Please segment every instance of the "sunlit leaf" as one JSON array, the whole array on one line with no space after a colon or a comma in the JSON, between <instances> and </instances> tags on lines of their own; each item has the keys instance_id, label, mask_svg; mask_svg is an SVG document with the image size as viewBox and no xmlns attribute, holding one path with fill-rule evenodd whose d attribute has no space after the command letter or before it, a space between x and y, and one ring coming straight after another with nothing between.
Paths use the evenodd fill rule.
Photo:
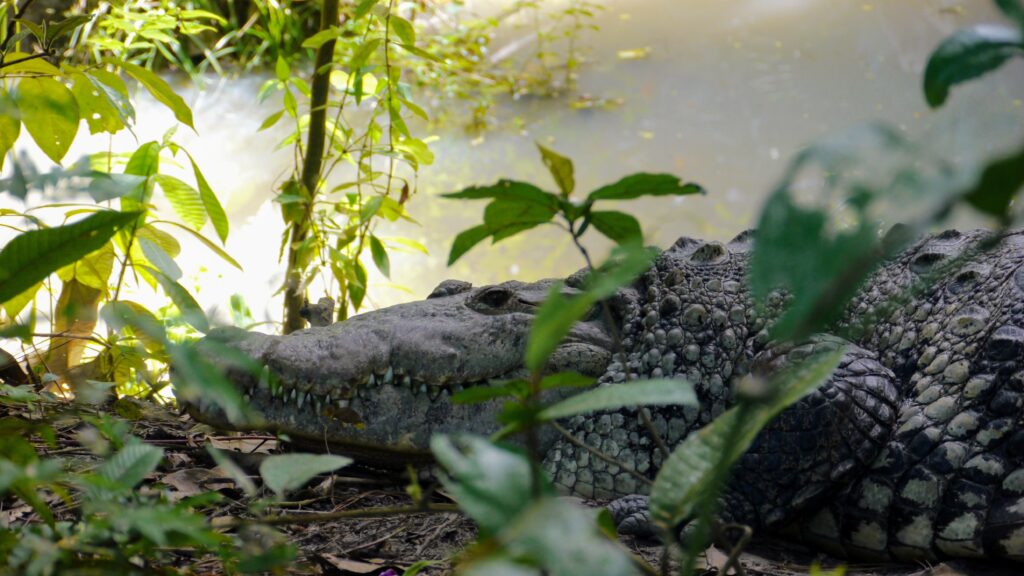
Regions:
<instances>
[{"instance_id":1,"label":"sunlit leaf","mask_svg":"<svg viewBox=\"0 0 1024 576\"><path fill-rule=\"evenodd\" d=\"M126 446L102 463L97 469L97 473L104 478L114 482L126 490L133 488L143 480L147 474L155 470L163 456L163 452L161 448L136 441Z\"/></svg>"},{"instance_id":2,"label":"sunlit leaf","mask_svg":"<svg viewBox=\"0 0 1024 576\"><path fill-rule=\"evenodd\" d=\"M154 221L154 223L169 224L187 232L228 263L240 271L243 269L239 263L225 251L219 247L213 242L198 232L178 223L169 221Z\"/></svg>"},{"instance_id":3,"label":"sunlit leaf","mask_svg":"<svg viewBox=\"0 0 1024 576\"><path fill-rule=\"evenodd\" d=\"M450 267L453 264L474 246L487 238L492 234L486 225L479 225L463 231L458 234L454 240L447 263Z\"/></svg>"},{"instance_id":4,"label":"sunlit leaf","mask_svg":"<svg viewBox=\"0 0 1024 576\"><path fill-rule=\"evenodd\" d=\"M60 82L47 77L25 78L20 80L14 95L23 123L37 145L50 159L59 164L70 147L77 133L80 119L78 104L72 92Z\"/></svg>"},{"instance_id":5,"label":"sunlit leaf","mask_svg":"<svg viewBox=\"0 0 1024 576\"><path fill-rule=\"evenodd\" d=\"M543 162L547 167L561 192L563 197L568 198L572 193L575 187L574 172L574 168L571 160L545 147L539 143L535 144L541 153Z\"/></svg>"},{"instance_id":6,"label":"sunlit leaf","mask_svg":"<svg viewBox=\"0 0 1024 576\"><path fill-rule=\"evenodd\" d=\"M390 264L389 257L385 248L379 239L374 236L370 236L370 244L371 252L374 262L378 269L385 277L390 278Z\"/></svg>"},{"instance_id":7,"label":"sunlit leaf","mask_svg":"<svg viewBox=\"0 0 1024 576\"><path fill-rule=\"evenodd\" d=\"M401 44L408 45L415 45L416 36L415 29L412 23L392 12L388 17L388 21L392 32L399 38Z\"/></svg>"},{"instance_id":8,"label":"sunlit leaf","mask_svg":"<svg viewBox=\"0 0 1024 576\"><path fill-rule=\"evenodd\" d=\"M198 191L186 183L174 177L158 173L154 178L175 211L184 222L198 232L205 224L207 217L206 209Z\"/></svg>"},{"instance_id":9,"label":"sunlit leaf","mask_svg":"<svg viewBox=\"0 0 1024 576\"><path fill-rule=\"evenodd\" d=\"M151 268L145 268L145 271L152 275L159 283L167 295L179 310L184 320L200 332L209 332L209 324L205 313L190 293L177 282L158 270Z\"/></svg>"},{"instance_id":10,"label":"sunlit leaf","mask_svg":"<svg viewBox=\"0 0 1024 576\"><path fill-rule=\"evenodd\" d=\"M205 178L191 154L188 155L199 190L200 197L216 233L220 239L222 243L226 242L229 231L229 222L225 211L223 207Z\"/></svg>"},{"instance_id":11,"label":"sunlit leaf","mask_svg":"<svg viewBox=\"0 0 1024 576\"><path fill-rule=\"evenodd\" d=\"M1 169L8 152L12 149L20 134L20 127L21 123L20 114L15 101L7 91L2 91L0 94L0 167Z\"/></svg>"},{"instance_id":12,"label":"sunlit leaf","mask_svg":"<svg viewBox=\"0 0 1024 576\"><path fill-rule=\"evenodd\" d=\"M122 227L134 221L139 214L134 212L100 211L74 224L26 232L14 238L0 252L0 302L5 302L33 286L60 268L67 265L100 248Z\"/></svg>"},{"instance_id":13,"label":"sunlit leaf","mask_svg":"<svg viewBox=\"0 0 1024 576\"><path fill-rule=\"evenodd\" d=\"M1024 55L1024 47L1020 30L989 24L980 24L959 30L949 37L931 54L925 70L924 79L924 91L927 102L932 107L939 107L946 101L951 87L980 76L999 67L1011 57Z\"/></svg>"},{"instance_id":14,"label":"sunlit leaf","mask_svg":"<svg viewBox=\"0 0 1024 576\"><path fill-rule=\"evenodd\" d=\"M172 280L177 281L182 277L182 272L173 259L157 244L147 238L138 238L139 245L147 260L151 263L166 276Z\"/></svg>"},{"instance_id":15,"label":"sunlit leaf","mask_svg":"<svg viewBox=\"0 0 1024 576\"><path fill-rule=\"evenodd\" d=\"M144 68L128 62L114 62L115 65L119 66L146 88L149 93L158 101L170 109L178 121L194 129L192 111L185 102L164 80L154 73Z\"/></svg>"}]
</instances>

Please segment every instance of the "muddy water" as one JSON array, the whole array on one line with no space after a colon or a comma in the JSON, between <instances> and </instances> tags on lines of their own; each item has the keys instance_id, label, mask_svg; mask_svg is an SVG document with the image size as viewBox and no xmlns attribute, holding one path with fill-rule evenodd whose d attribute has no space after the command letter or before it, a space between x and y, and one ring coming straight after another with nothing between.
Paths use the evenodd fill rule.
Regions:
<instances>
[{"instance_id":1,"label":"muddy water","mask_svg":"<svg viewBox=\"0 0 1024 576\"><path fill-rule=\"evenodd\" d=\"M621 98L624 104L613 110L570 110L564 101L528 99L500 103L500 116L521 118L524 128L500 127L478 139L464 134L457 126L440 130L433 148L438 162L422 170L410 212L422 225L390 225L380 234L408 236L424 242L431 254L395 254L392 283L374 274L370 294L372 306L423 297L441 278L458 277L482 284L509 278L531 279L568 273L582 264L559 229L552 229L475 250L450 270L444 264L454 233L479 222L481 205L440 200L438 193L509 176L551 186L532 143L540 141L575 159L578 187L583 191L636 171L672 172L703 184L711 193L705 197L638 201L622 206L639 217L650 242L665 246L682 234L723 240L754 223L761 202L790 158L808 143L821 136L868 120L886 120L964 165L1015 142L1024 132L1024 67L1019 62L978 84L956 90L949 104L939 112L929 111L919 90L926 55L951 31L971 23L1000 20L987 1L954 2L931 0L876 2L839 0L612 0L595 21L601 30L584 38L590 61L579 74L579 91L598 97ZM180 130L178 140L194 153L228 208L233 225L227 248L245 267L244 274L225 266L198 246L187 246L184 267L202 305L223 310L230 293L243 293L258 319L280 319L278 247L282 228L276 207L268 201L275 187L289 171L291 152L274 150L283 131L255 132L274 105L253 102L260 79L210 82L204 91L184 90L196 114L197 135ZM170 116L143 98L139 105L139 142L157 137L172 123ZM638 60L619 60L618 51L649 47L650 57ZM107 148L106 140L76 142L76 151ZM113 149L135 146L131 136L115 139ZM524 27L502 41L515 43L530 32Z\"/></svg>"}]
</instances>

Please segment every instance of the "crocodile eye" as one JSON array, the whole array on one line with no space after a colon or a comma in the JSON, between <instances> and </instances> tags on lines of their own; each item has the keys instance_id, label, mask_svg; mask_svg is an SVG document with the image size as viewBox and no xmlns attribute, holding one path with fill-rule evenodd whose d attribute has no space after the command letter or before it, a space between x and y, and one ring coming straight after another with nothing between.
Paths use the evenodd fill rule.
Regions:
<instances>
[{"instance_id":1,"label":"crocodile eye","mask_svg":"<svg viewBox=\"0 0 1024 576\"><path fill-rule=\"evenodd\" d=\"M513 292L503 287L492 287L480 293L476 299L479 303L491 308L499 308L505 305L512 298Z\"/></svg>"}]
</instances>

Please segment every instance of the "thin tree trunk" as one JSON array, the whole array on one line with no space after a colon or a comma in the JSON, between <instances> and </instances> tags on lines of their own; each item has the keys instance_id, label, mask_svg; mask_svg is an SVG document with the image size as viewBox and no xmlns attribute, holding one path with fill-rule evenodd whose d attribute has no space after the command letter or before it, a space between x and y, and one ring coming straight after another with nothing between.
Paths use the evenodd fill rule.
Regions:
<instances>
[{"instance_id":1,"label":"thin tree trunk","mask_svg":"<svg viewBox=\"0 0 1024 576\"><path fill-rule=\"evenodd\" d=\"M309 236L316 193L318 189L326 136L326 108L329 92L330 69L326 66L332 61L336 41L332 39L322 44L318 50L311 85L311 103L310 120L307 143L301 176L301 184L307 192L308 203L301 220L293 223L288 250L287 275L285 287L285 312L283 332L286 334L304 328L305 322L299 313L305 302L305 288L302 284L304 263L299 261L299 248ZM339 17L339 0L322 0L320 31L324 31L337 24Z\"/></svg>"}]
</instances>

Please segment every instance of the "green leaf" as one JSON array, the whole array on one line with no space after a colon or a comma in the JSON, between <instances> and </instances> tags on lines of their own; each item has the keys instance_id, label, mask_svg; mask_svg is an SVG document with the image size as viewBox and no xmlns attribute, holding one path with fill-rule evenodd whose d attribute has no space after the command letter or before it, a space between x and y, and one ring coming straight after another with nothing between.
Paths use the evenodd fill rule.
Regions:
<instances>
[{"instance_id":1,"label":"green leaf","mask_svg":"<svg viewBox=\"0 0 1024 576\"><path fill-rule=\"evenodd\" d=\"M337 39L341 34L341 30L336 27L332 26L327 29L318 31L317 33L303 41L301 45L304 48L314 49L315 50L328 41ZM283 78L278 77L283 81L286 80L288 76L287 75Z\"/></svg>"},{"instance_id":2,"label":"green leaf","mask_svg":"<svg viewBox=\"0 0 1024 576\"><path fill-rule=\"evenodd\" d=\"M495 242L508 237L517 232L549 222L553 219L557 211L548 206L517 199L497 199L488 204L484 212L484 222L494 237Z\"/></svg>"},{"instance_id":3,"label":"green leaf","mask_svg":"<svg viewBox=\"0 0 1024 576\"><path fill-rule=\"evenodd\" d=\"M589 222L601 233L618 244L637 243L642 243L642 232L639 222L631 215L616 211L591 211L589 215Z\"/></svg>"},{"instance_id":4,"label":"green leaf","mask_svg":"<svg viewBox=\"0 0 1024 576\"><path fill-rule=\"evenodd\" d=\"M603 534L598 525L594 511L561 499L550 497L534 501L496 536L505 551L521 562L537 565L543 569L542 573L554 575L621 576L639 575L639 571L625 550ZM507 573L489 572L479 574L511 576Z\"/></svg>"},{"instance_id":5,"label":"green leaf","mask_svg":"<svg viewBox=\"0 0 1024 576\"><path fill-rule=\"evenodd\" d=\"M154 178L175 211L184 222L197 231L204 226L207 218L206 209L198 191L186 183L174 177L158 173Z\"/></svg>"},{"instance_id":6,"label":"green leaf","mask_svg":"<svg viewBox=\"0 0 1024 576\"><path fill-rule=\"evenodd\" d=\"M575 372L561 372L545 376L541 381L539 389L544 390L560 388L572 388L587 387L594 384L595 379Z\"/></svg>"},{"instance_id":7,"label":"green leaf","mask_svg":"<svg viewBox=\"0 0 1024 576\"><path fill-rule=\"evenodd\" d=\"M376 5L378 0L361 0L354 11L354 15L356 19L360 18L364 16Z\"/></svg>"},{"instance_id":8,"label":"green leaf","mask_svg":"<svg viewBox=\"0 0 1024 576\"><path fill-rule=\"evenodd\" d=\"M924 91L926 100L931 107L938 107L946 101L951 87L978 77L999 67L1011 57L1024 55L1021 32L1011 28L987 24L979 24L958 31L943 41L937 49L932 53L926 66L924 77Z\"/></svg>"},{"instance_id":9,"label":"green leaf","mask_svg":"<svg viewBox=\"0 0 1024 576\"><path fill-rule=\"evenodd\" d=\"M848 302L884 256L873 223L866 217L859 219L859 224L844 231L831 231L824 209L806 209L793 202L786 188L774 192L765 204L757 228L749 272L751 296L762 310L771 305L770 298L781 298L780 290L790 295L792 300L781 316L772 327L772 338L788 340L805 338L840 315Z\"/></svg>"},{"instance_id":10,"label":"green leaf","mask_svg":"<svg viewBox=\"0 0 1024 576\"><path fill-rule=\"evenodd\" d=\"M143 253L148 261L154 265L166 276L174 281L178 281L182 276L182 272L175 262L159 245L147 238L137 238Z\"/></svg>"},{"instance_id":11,"label":"green leaf","mask_svg":"<svg viewBox=\"0 0 1024 576\"><path fill-rule=\"evenodd\" d=\"M650 497L650 511L654 520L664 527L673 527L691 517L698 502L721 487L714 484L719 477L725 478L724 474L748 448L762 428L784 409L824 383L838 364L846 350L840 346L835 350L815 355L772 378L773 388L778 392L770 402L752 407L748 416L741 421L739 407L732 408L697 432L689 434L673 452L659 471ZM736 444L726 445L731 432L735 426L739 427Z\"/></svg>"},{"instance_id":12,"label":"green leaf","mask_svg":"<svg viewBox=\"0 0 1024 576\"><path fill-rule=\"evenodd\" d=\"M129 490L139 484L147 475L155 470L163 456L163 449L136 441L127 445L100 465L97 472L100 476L115 483L125 490Z\"/></svg>"},{"instance_id":13,"label":"green leaf","mask_svg":"<svg viewBox=\"0 0 1024 576\"><path fill-rule=\"evenodd\" d=\"M229 231L229 222L225 211L217 197L205 178L191 154L188 154L193 169L193 173L199 188L199 194L206 211L215 230L222 243L226 242Z\"/></svg>"},{"instance_id":14,"label":"green leaf","mask_svg":"<svg viewBox=\"0 0 1024 576\"><path fill-rule=\"evenodd\" d=\"M525 386L525 381L519 380L515 380L498 385L482 384L468 387L453 394L450 400L456 404L476 404L499 398L518 397L520 392Z\"/></svg>"},{"instance_id":15,"label":"green leaf","mask_svg":"<svg viewBox=\"0 0 1024 576\"><path fill-rule=\"evenodd\" d=\"M139 146L130 158L125 168L124 173L148 178L156 174L159 169L159 156L162 148L159 142L155 141L151 141Z\"/></svg>"},{"instance_id":16,"label":"green leaf","mask_svg":"<svg viewBox=\"0 0 1024 576\"><path fill-rule=\"evenodd\" d=\"M374 262L378 269L385 277L390 278L390 266L389 257L385 248L379 239L374 236L370 236L370 244L371 252Z\"/></svg>"},{"instance_id":17,"label":"green leaf","mask_svg":"<svg viewBox=\"0 0 1024 576\"><path fill-rule=\"evenodd\" d=\"M63 36L71 33L92 19L92 15L75 15L55 23L48 23L47 32L47 44L51 43L55 40Z\"/></svg>"},{"instance_id":18,"label":"green leaf","mask_svg":"<svg viewBox=\"0 0 1024 576\"><path fill-rule=\"evenodd\" d=\"M121 96L117 92L81 73L72 74L73 81L72 92L77 102L81 115L86 121L91 134L105 132L113 134L123 129L126 125L121 111L110 98L108 92Z\"/></svg>"},{"instance_id":19,"label":"green leaf","mask_svg":"<svg viewBox=\"0 0 1024 576\"><path fill-rule=\"evenodd\" d=\"M447 263L449 267L453 264L474 246L487 238L491 235L490 229L485 225L479 225L459 233L454 240Z\"/></svg>"},{"instance_id":20,"label":"green leaf","mask_svg":"<svg viewBox=\"0 0 1024 576\"><path fill-rule=\"evenodd\" d=\"M574 324L585 316L597 302L614 294L616 290L628 284L648 268L656 253L636 245L626 245L616 249L609 261L586 278L584 291L575 294L566 292L560 282L552 285L548 295L538 311L531 327L525 358L525 366L531 370L539 370L543 368L551 354L570 332Z\"/></svg>"},{"instance_id":21,"label":"green leaf","mask_svg":"<svg viewBox=\"0 0 1024 576\"><path fill-rule=\"evenodd\" d=\"M175 222L162 221L154 221L154 223L168 224L174 226L187 232L201 242L208 248L228 263L240 271L244 271L240 264L226 252L204 236L192 229Z\"/></svg>"},{"instance_id":22,"label":"green leaf","mask_svg":"<svg viewBox=\"0 0 1024 576\"><path fill-rule=\"evenodd\" d=\"M367 274L365 268L360 261L356 260L351 267L352 278L349 279L348 286L348 290L353 309L358 310L361 306L367 290Z\"/></svg>"},{"instance_id":23,"label":"green leaf","mask_svg":"<svg viewBox=\"0 0 1024 576\"><path fill-rule=\"evenodd\" d=\"M290 76L290 68L287 62L283 57L279 55L276 61L275 68L275 73L278 80L282 82L286 82Z\"/></svg>"},{"instance_id":24,"label":"green leaf","mask_svg":"<svg viewBox=\"0 0 1024 576\"><path fill-rule=\"evenodd\" d=\"M22 78L18 84L15 97L22 121L38 146L50 159L59 164L70 147L77 133L80 119L78 104L72 92L60 82L48 77Z\"/></svg>"},{"instance_id":25,"label":"green leaf","mask_svg":"<svg viewBox=\"0 0 1024 576\"><path fill-rule=\"evenodd\" d=\"M1006 17L1014 21L1018 26L1020 28L1024 29L1024 5L1021 4L1020 0L995 0L995 3Z\"/></svg>"},{"instance_id":26,"label":"green leaf","mask_svg":"<svg viewBox=\"0 0 1024 576\"><path fill-rule=\"evenodd\" d=\"M169 85L161 78L149 70L128 62L112 62L119 66L146 88L149 93L158 101L171 110L178 121L194 129L192 111L181 97L177 95Z\"/></svg>"},{"instance_id":27,"label":"green leaf","mask_svg":"<svg viewBox=\"0 0 1024 576\"><path fill-rule=\"evenodd\" d=\"M568 198L574 190L575 185L574 176L574 168L571 160L545 147L539 143L535 143L541 153L542 159L555 181L561 191L564 198Z\"/></svg>"},{"instance_id":28,"label":"green leaf","mask_svg":"<svg viewBox=\"0 0 1024 576\"><path fill-rule=\"evenodd\" d=\"M155 338L151 335L155 330L162 333L162 323L149 310L137 303L125 300L109 301L100 311L100 316L111 330L123 332L125 328L131 328L133 332L146 349L152 352L164 349L165 339ZM149 330L138 329L139 325L148 326Z\"/></svg>"},{"instance_id":29,"label":"green leaf","mask_svg":"<svg viewBox=\"0 0 1024 576\"><path fill-rule=\"evenodd\" d=\"M604 186L588 194L588 201L607 200L620 200L633 199L646 196L652 196L705 194L704 190L700 185L693 183L682 183L679 177L668 174L637 173L627 176L612 184Z\"/></svg>"},{"instance_id":30,"label":"green leaf","mask_svg":"<svg viewBox=\"0 0 1024 576\"><path fill-rule=\"evenodd\" d=\"M1024 146L1017 152L990 162L984 169L977 183L964 194L964 200L981 212L1001 218L1008 218L1010 207L1015 197L1024 185Z\"/></svg>"},{"instance_id":31,"label":"green leaf","mask_svg":"<svg viewBox=\"0 0 1024 576\"><path fill-rule=\"evenodd\" d=\"M444 60L416 46L407 44L398 44L401 48L410 53L425 59L438 63L444 63Z\"/></svg>"},{"instance_id":32,"label":"green leaf","mask_svg":"<svg viewBox=\"0 0 1024 576\"><path fill-rule=\"evenodd\" d=\"M531 184L523 182L503 179L492 185L470 187L457 192L442 194L442 197L457 199L495 199L506 200L521 203L532 203L548 208L553 211L557 211L559 207L559 200L556 195L546 192Z\"/></svg>"},{"instance_id":33,"label":"green leaf","mask_svg":"<svg viewBox=\"0 0 1024 576\"><path fill-rule=\"evenodd\" d=\"M12 149L20 134L21 117L15 101L7 91L0 91L0 167L1 169L8 152Z\"/></svg>"},{"instance_id":34,"label":"green leaf","mask_svg":"<svg viewBox=\"0 0 1024 576\"><path fill-rule=\"evenodd\" d=\"M412 23L392 12L388 15L388 20L391 30L399 39L401 44L408 45L415 45L416 36L415 29Z\"/></svg>"},{"instance_id":35,"label":"green leaf","mask_svg":"<svg viewBox=\"0 0 1024 576\"><path fill-rule=\"evenodd\" d=\"M26 290L3 302L3 309L11 319L15 318L30 302L34 301L36 295L43 285L42 280Z\"/></svg>"},{"instance_id":36,"label":"green leaf","mask_svg":"<svg viewBox=\"0 0 1024 576\"><path fill-rule=\"evenodd\" d=\"M262 131L268 129L276 124L280 120L284 113L284 110L278 110L278 111L268 116L263 122L258 129L258 131Z\"/></svg>"},{"instance_id":37,"label":"green leaf","mask_svg":"<svg viewBox=\"0 0 1024 576\"><path fill-rule=\"evenodd\" d=\"M144 270L152 275L159 283L167 295L180 311L183 319L189 324L199 331L205 333L209 331L209 323L203 310L188 291L176 281L156 269L145 267Z\"/></svg>"},{"instance_id":38,"label":"green leaf","mask_svg":"<svg viewBox=\"0 0 1024 576\"><path fill-rule=\"evenodd\" d=\"M603 410L612 410L628 406L667 405L697 405L698 401L692 385L680 379L656 379L620 384L610 385L579 393L546 408L539 415L541 419L547 421Z\"/></svg>"},{"instance_id":39,"label":"green leaf","mask_svg":"<svg viewBox=\"0 0 1024 576\"><path fill-rule=\"evenodd\" d=\"M26 232L14 238L0 252L0 302L6 302L48 277L51 273L73 262L102 247L118 230L134 221L140 213L130 212L100 211L74 224Z\"/></svg>"},{"instance_id":40,"label":"green leaf","mask_svg":"<svg viewBox=\"0 0 1024 576\"><path fill-rule=\"evenodd\" d=\"M353 463L350 458L335 455L317 454L283 454L268 456L260 465L260 473L266 485L282 499L286 492L300 488L314 477L320 474L333 471Z\"/></svg>"},{"instance_id":41,"label":"green leaf","mask_svg":"<svg viewBox=\"0 0 1024 576\"><path fill-rule=\"evenodd\" d=\"M494 444L483 438L465 434L450 436L438 434L431 438L431 449L438 462L449 475L441 479L447 491L458 503L461 509L477 523L484 538L497 533L505 527L528 506L532 498L532 486L536 485L542 495L553 495L551 484L540 474L534 476L531 483L531 466L523 453Z\"/></svg>"}]
</instances>

